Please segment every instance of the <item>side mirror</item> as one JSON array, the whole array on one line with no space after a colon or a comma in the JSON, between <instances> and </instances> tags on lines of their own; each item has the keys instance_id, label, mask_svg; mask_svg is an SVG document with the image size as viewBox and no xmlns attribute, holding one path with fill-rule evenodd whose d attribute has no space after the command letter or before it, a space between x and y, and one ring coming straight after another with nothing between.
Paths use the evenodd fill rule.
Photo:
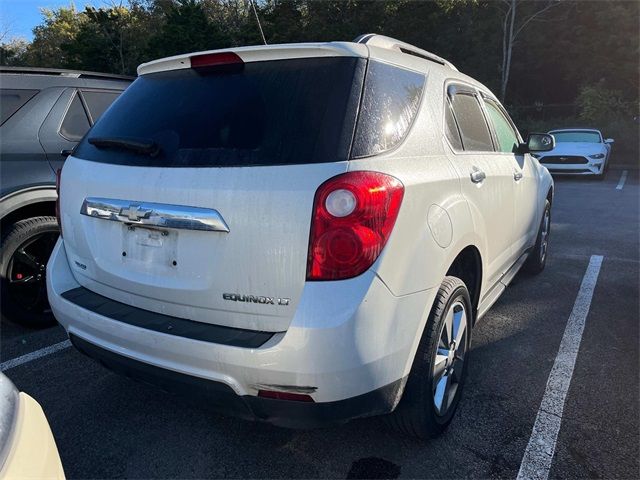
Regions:
<instances>
[{"instance_id":1,"label":"side mirror","mask_svg":"<svg viewBox=\"0 0 640 480\"><path fill-rule=\"evenodd\" d=\"M612 144L616 141L612 138L608 138L604 140L604 143L607 144Z\"/></svg>"},{"instance_id":2,"label":"side mirror","mask_svg":"<svg viewBox=\"0 0 640 480\"><path fill-rule=\"evenodd\" d=\"M553 136L549 134L541 133L532 133L529 134L525 143L521 147L522 153L545 152L555 149L555 140Z\"/></svg>"}]
</instances>

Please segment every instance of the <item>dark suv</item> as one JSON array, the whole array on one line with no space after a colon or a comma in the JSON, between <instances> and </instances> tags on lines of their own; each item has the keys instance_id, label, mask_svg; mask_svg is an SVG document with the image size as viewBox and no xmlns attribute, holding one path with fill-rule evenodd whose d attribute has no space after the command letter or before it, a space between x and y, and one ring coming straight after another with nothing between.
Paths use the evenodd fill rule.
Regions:
<instances>
[{"instance_id":1,"label":"dark suv","mask_svg":"<svg viewBox=\"0 0 640 480\"><path fill-rule=\"evenodd\" d=\"M55 173L63 164L65 157L109 106L132 81L131 77L85 72L32 68L0 67L0 223L1 238L0 265L2 314L14 321L33 326L43 326L54 322L46 297L45 270L47 260L58 236L58 227L55 217Z\"/></svg>"}]
</instances>

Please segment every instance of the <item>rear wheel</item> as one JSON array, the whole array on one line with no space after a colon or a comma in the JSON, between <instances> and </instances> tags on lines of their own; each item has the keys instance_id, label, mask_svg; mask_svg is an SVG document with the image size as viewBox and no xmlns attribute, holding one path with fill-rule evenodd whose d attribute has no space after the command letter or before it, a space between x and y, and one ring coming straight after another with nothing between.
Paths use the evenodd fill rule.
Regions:
<instances>
[{"instance_id":1,"label":"rear wheel","mask_svg":"<svg viewBox=\"0 0 640 480\"><path fill-rule=\"evenodd\" d=\"M58 226L55 217L47 216L41 216L18 221L9 227L2 237L0 260L2 314L11 320L32 327L42 327L54 324L55 320L49 306L46 289L46 265L59 234Z\"/></svg>"},{"instance_id":2,"label":"rear wheel","mask_svg":"<svg viewBox=\"0 0 640 480\"><path fill-rule=\"evenodd\" d=\"M548 250L551 222L551 205L549 200L545 200L545 206L543 215L539 229L536 243L533 249L530 253L524 266L525 271L531 274L540 274L545 268Z\"/></svg>"},{"instance_id":3,"label":"rear wheel","mask_svg":"<svg viewBox=\"0 0 640 480\"><path fill-rule=\"evenodd\" d=\"M424 332L401 400L395 411L388 416L389 423L403 433L423 439L439 435L446 429L453 417L459 403L466 375L471 336L472 310L469 293L464 283L456 277L445 277L437 295Z\"/></svg>"}]
</instances>

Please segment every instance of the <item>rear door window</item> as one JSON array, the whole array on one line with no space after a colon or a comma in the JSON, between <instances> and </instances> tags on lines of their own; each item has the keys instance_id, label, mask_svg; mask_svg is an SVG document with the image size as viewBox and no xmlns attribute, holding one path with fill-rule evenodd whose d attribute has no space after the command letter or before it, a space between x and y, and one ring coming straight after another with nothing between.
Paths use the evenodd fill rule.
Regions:
<instances>
[{"instance_id":1,"label":"rear door window","mask_svg":"<svg viewBox=\"0 0 640 480\"><path fill-rule=\"evenodd\" d=\"M208 70L182 69L149 74L138 77L103 115L77 149L76 154L79 158L106 163L166 167L285 165L342 161L348 159L366 64L364 59L352 57L323 57L251 62L233 68ZM128 149L97 147L90 142L100 138L131 139L159 146L159 153L152 155L138 154Z\"/></svg>"},{"instance_id":2,"label":"rear door window","mask_svg":"<svg viewBox=\"0 0 640 480\"><path fill-rule=\"evenodd\" d=\"M66 139L72 141L78 141L83 137L90 127L89 119L83 105L78 93L76 93L73 98L62 121L60 129L60 134Z\"/></svg>"},{"instance_id":3,"label":"rear door window","mask_svg":"<svg viewBox=\"0 0 640 480\"><path fill-rule=\"evenodd\" d=\"M39 90L29 89L0 89L0 125L4 124L7 120L28 102L32 98L39 92Z\"/></svg>"},{"instance_id":4,"label":"rear door window","mask_svg":"<svg viewBox=\"0 0 640 480\"><path fill-rule=\"evenodd\" d=\"M417 113L425 81L424 74L408 70L371 60L368 67L365 81L364 90L352 152L352 157L357 158L375 155L390 150L399 144L405 137Z\"/></svg>"},{"instance_id":5,"label":"rear door window","mask_svg":"<svg viewBox=\"0 0 640 480\"><path fill-rule=\"evenodd\" d=\"M122 93L118 91L102 91L82 90L82 95L88 110L92 123L95 123L115 100Z\"/></svg>"},{"instance_id":6,"label":"rear door window","mask_svg":"<svg viewBox=\"0 0 640 480\"><path fill-rule=\"evenodd\" d=\"M485 99L486 110L491 121L494 127L498 143L498 151L506 153L517 153L520 144L518 136L510 122L497 104L491 100Z\"/></svg>"},{"instance_id":7,"label":"rear door window","mask_svg":"<svg viewBox=\"0 0 640 480\"><path fill-rule=\"evenodd\" d=\"M451 101L455 118L459 127L462 139L463 147L465 151L494 151L491 135L479 102L476 95L468 93L456 93L451 96Z\"/></svg>"}]
</instances>

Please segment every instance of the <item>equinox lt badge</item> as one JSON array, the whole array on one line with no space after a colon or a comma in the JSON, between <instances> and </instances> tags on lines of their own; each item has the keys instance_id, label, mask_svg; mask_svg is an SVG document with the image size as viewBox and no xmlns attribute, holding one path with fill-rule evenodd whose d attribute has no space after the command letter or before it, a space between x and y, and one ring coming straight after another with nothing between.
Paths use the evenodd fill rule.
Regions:
<instances>
[{"instance_id":1,"label":"equinox lt badge","mask_svg":"<svg viewBox=\"0 0 640 480\"><path fill-rule=\"evenodd\" d=\"M290 302L290 298L283 298L260 296L248 295L244 295L228 293L223 293L223 299L229 301L242 302L277 305L288 306Z\"/></svg>"}]
</instances>

